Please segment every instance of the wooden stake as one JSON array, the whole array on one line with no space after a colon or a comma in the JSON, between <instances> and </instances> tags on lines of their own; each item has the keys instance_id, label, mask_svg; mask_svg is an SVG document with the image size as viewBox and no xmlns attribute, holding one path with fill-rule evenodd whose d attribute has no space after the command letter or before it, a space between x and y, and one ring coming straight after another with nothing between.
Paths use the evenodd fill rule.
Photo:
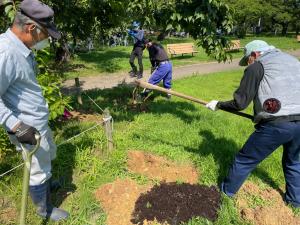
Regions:
<instances>
[{"instance_id":1,"label":"wooden stake","mask_svg":"<svg viewBox=\"0 0 300 225\"><path fill-rule=\"evenodd\" d=\"M80 82L78 77L75 78L75 83L77 94L77 100L80 105L82 105L83 104L82 99L81 93Z\"/></svg>"},{"instance_id":2,"label":"wooden stake","mask_svg":"<svg viewBox=\"0 0 300 225\"><path fill-rule=\"evenodd\" d=\"M107 139L107 143L108 151L112 151L114 147L113 144L113 139L112 134L113 132L112 127L113 129L112 124L112 118L108 109L107 107L103 112L103 117L105 129L105 131Z\"/></svg>"}]
</instances>

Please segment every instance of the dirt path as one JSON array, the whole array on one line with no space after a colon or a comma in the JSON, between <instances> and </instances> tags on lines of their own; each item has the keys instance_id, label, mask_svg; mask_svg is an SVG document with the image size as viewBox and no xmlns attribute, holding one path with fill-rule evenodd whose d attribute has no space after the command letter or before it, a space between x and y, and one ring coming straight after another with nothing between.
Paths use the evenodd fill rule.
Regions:
<instances>
[{"instance_id":1,"label":"dirt path","mask_svg":"<svg viewBox=\"0 0 300 225\"><path fill-rule=\"evenodd\" d=\"M236 70L240 68L238 64L239 59L235 59L229 63L220 63L216 62L202 63L184 66L177 67L173 68L173 79L178 79L196 74L199 75L224 71L232 70ZM96 89L94 88L100 89L111 88L116 86L122 83L126 83L128 84L132 83L135 79L130 78L127 73L123 72L124 73L118 73L107 76L101 76L84 77L80 78L80 81L82 89L83 90ZM74 90L74 79L68 80L64 82L63 87L67 92ZM296 57L300 57L300 49L294 51L288 52ZM143 80L148 80L150 74L150 70L144 71L144 76Z\"/></svg>"}]
</instances>

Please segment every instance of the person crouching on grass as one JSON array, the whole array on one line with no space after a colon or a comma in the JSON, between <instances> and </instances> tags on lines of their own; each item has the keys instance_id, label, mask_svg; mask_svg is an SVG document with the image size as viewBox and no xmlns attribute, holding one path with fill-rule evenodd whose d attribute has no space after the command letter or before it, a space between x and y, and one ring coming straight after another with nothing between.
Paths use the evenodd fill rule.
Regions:
<instances>
[{"instance_id":1,"label":"person crouching on grass","mask_svg":"<svg viewBox=\"0 0 300 225\"><path fill-rule=\"evenodd\" d=\"M145 41L145 45L149 53L149 58L152 66L151 71L151 75L148 81L148 83L155 85L159 84L163 79L163 87L167 89L171 89L172 83L172 65L165 50L161 44L155 43L150 40L146 39ZM145 88L141 94L144 98L145 97L149 94L151 90ZM169 93L166 97L170 100L171 96Z\"/></svg>"}]
</instances>

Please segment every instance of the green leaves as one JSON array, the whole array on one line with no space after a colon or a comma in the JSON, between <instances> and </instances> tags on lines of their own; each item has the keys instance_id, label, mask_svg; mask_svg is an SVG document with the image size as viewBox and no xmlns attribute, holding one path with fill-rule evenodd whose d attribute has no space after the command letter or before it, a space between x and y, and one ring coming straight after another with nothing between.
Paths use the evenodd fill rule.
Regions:
<instances>
[{"instance_id":1,"label":"green leaves","mask_svg":"<svg viewBox=\"0 0 300 225\"><path fill-rule=\"evenodd\" d=\"M54 120L58 117L62 115L63 115L64 109L69 106L70 101L71 101L70 97L66 97L61 94L60 87L62 82L62 78L57 74L51 72L47 65L48 65L50 59L50 53L46 50L37 51L36 60L38 63L39 72L38 77L38 81L41 86L43 92L43 96L44 96L48 104L50 113L49 120Z\"/></svg>"},{"instance_id":2,"label":"green leaves","mask_svg":"<svg viewBox=\"0 0 300 225\"><path fill-rule=\"evenodd\" d=\"M4 129L0 126L0 163L1 163L5 156L9 153L13 152L15 148L10 142L8 138L8 136Z\"/></svg>"},{"instance_id":3,"label":"green leaves","mask_svg":"<svg viewBox=\"0 0 300 225\"><path fill-rule=\"evenodd\" d=\"M1 0L0 3L0 7L3 6L7 5L8 4L13 4L13 1L11 0Z\"/></svg>"},{"instance_id":4,"label":"green leaves","mask_svg":"<svg viewBox=\"0 0 300 225\"><path fill-rule=\"evenodd\" d=\"M173 15L171 17L172 20L175 21L179 21L183 18L182 17L179 13L174 12L176 13L173 13Z\"/></svg>"},{"instance_id":5,"label":"green leaves","mask_svg":"<svg viewBox=\"0 0 300 225\"><path fill-rule=\"evenodd\" d=\"M245 35L246 31L250 31L252 27L258 25L258 21L261 20L261 25L264 31L273 31L278 29L278 25L282 30L282 34L286 33L288 26L292 25L297 28L297 22L300 18L300 7L295 0L267 0L263 1L259 0L252 0L250 5L248 1L241 0L222 0L230 6L232 12L234 17L235 23L238 29L242 34L241 36Z\"/></svg>"},{"instance_id":6,"label":"green leaves","mask_svg":"<svg viewBox=\"0 0 300 225\"><path fill-rule=\"evenodd\" d=\"M18 2L18 1L15 2L11 0L4 0L0 2L0 6L4 6L4 14L8 19L11 22L9 23L13 22L14 17L16 12L16 8L15 4L19 3Z\"/></svg>"},{"instance_id":7,"label":"green leaves","mask_svg":"<svg viewBox=\"0 0 300 225\"><path fill-rule=\"evenodd\" d=\"M233 22L229 7L219 0L206 0L202 1L194 0L176 0L175 2L174 11L170 17L167 24L167 30L175 28L179 31L183 29L183 30L187 32L194 38L198 41L198 45L202 46L205 50L208 55L212 55L219 61L225 61L231 58L225 51L225 47L226 49L229 45L229 41L223 36L216 32L220 31L224 33L230 33L233 27Z\"/></svg>"},{"instance_id":8,"label":"green leaves","mask_svg":"<svg viewBox=\"0 0 300 225\"><path fill-rule=\"evenodd\" d=\"M163 0L165 1L157 0L134 0L129 2L128 7L128 11L129 15L126 16L130 16L132 20L137 20L141 21L142 25L144 28L148 28L152 30L167 30L165 29L167 26L166 21L172 16L177 20L180 20L181 15L180 14L176 15L171 15L173 14L173 2L176 0Z\"/></svg>"},{"instance_id":9,"label":"green leaves","mask_svg":"<svg viewBox=\"0 0 300 225\"><path fill-rule=\"evenodd\" d=\"M173 25L172 24L168 24L166 28L166 31L168 31L172 29L173 29Z\"/></svg>"},{"instance_id":10,"label":"green leaves","mask_svg":"<svg viewBox=\"0 0 300 225\"><path fill-rule=\"evenodd\" d=\"M13 9L13 6L11 5L7 5L9 6L6 6L4 10L6 15L7 14Z\"/></svg>"}]
</instances>

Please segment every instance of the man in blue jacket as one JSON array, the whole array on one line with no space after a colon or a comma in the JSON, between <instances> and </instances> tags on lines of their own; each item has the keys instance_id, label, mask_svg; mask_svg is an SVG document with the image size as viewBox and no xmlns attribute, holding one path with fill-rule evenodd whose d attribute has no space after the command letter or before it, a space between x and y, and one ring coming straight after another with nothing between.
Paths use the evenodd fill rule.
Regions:
<instances>
[{"instance_id":1,"label":"man in blue jacket","mask_svg":"<svg viewBox=\"0 0 300 225\"><path fill-rule=\"evenodd\" d=\"M221 184L221 189L227 196L234 196L253 169L262 161L278 148L282 145L283 147L282 165L286 183L286 188L284 198L285 202L291 204L295 207L300 207L300 96L300 63L298 59L271 46L265 42L260 40L254 40L246 45L244 55L240 62L240 66L247 66L242 79L238 88L234 93L234 99L229 101L222 101L212 100L205 106L214 111L218 109L234 110L239 111L245 109L253 100L254 114L255 130L241 149L236 155L232 165L230 167L228 175Z\"/></svg>"},{"instance_id":2,"label":"man in blue jacket","mask_svg":"<svg viewBox=\"0 0 300 225\"><path fill-rule=\"evenodd\" d=\"M133 29L132 30L128 30L128 34L132 37L134 38L134 46L132 51L131 54L129 62L131 66L132 70L129 73L131 77L136 77L139 79L143 77L143 64L142 60L143 54L143 50L145 49L144 40L144 30L140 29L140 23L136 21L134 21L132 25L133 27ZM139 70L140 71L137 71L137 67L135 66L134 61L136 57L138 58Z\"/></svg>"},{"instance_id":3,"label":"man in blue jacket","mask_svg":"<svg viewBox=\"0 0 300 225\"><path fill-rule=\"evenodd\" d=\"M53 207L50 202L50 192L51 162L56 156L56 148L50 128L48 126L48 119L49 113L48 106L42 94L41 87L37 84L36 73L37 67L32 49L41 49L49 45L49 36L56 39L60 39L60 34L57 30L53 21L54 13L51 8L37 0L23 0L20 5L20 9L17 13L12 27L4 33L0 35L0 124L8 131L11 142L19 149L20 143L25 144L29 150L36 144L35 134L40 132L41 138L41 142L40 147L33 156L30 174L29 191L33 202L37 209L37 214L44 218L49 218L55 221L66 219L69 214L65 211L61 209Z\"/></svg>"}]
</instances>

